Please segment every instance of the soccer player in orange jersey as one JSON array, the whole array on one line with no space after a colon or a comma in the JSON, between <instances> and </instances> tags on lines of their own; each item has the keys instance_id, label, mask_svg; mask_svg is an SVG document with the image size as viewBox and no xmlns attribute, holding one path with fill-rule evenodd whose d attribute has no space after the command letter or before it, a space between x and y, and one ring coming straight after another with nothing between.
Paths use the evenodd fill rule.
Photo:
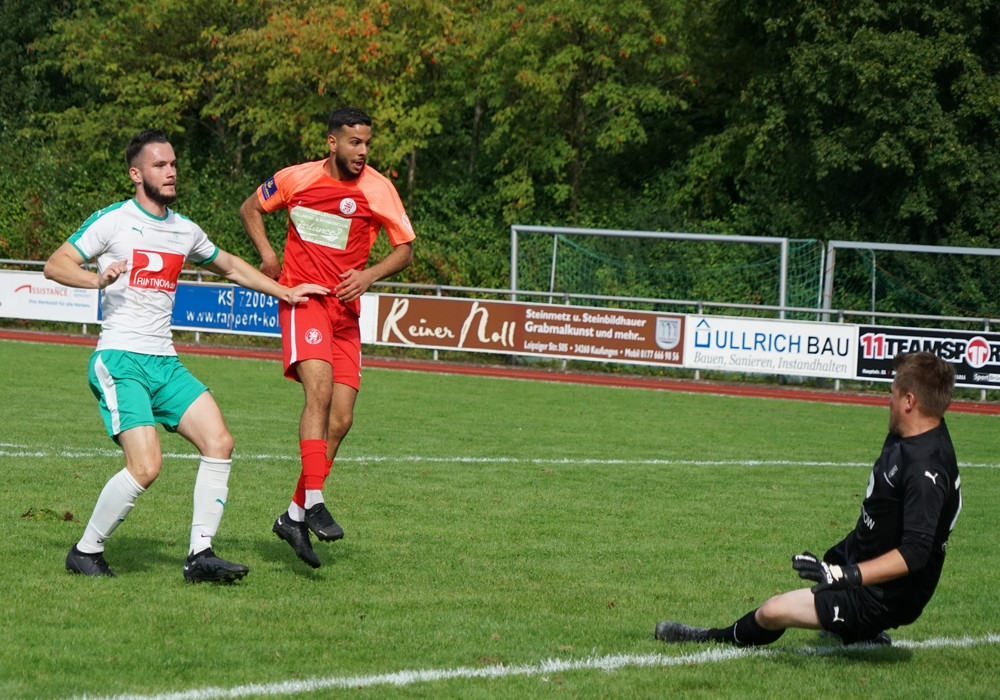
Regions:
<instances>
[{"instance_id":1,"label":"soccer player in orange jersey","mask_svg":"<svg viewBox=\"0 0 1000 700\"><path fill-rule=\"evenodd\" d=\"M261 255L261 272L288 285L310 282L327 285L334 291L327 297L316 297L303 304L279 306L285 376L302 384L305 402L299 425L301 472L289 508L276 519L272 531L291 545L297 556L315 569L321 565L310 543L309 529L322 541L340 540L344 534L324 504L323 487L341 443L352 425L354 407L360 384L361 350L359 321L360 298L374 282L401 271L411 263L414 232L393 183L366 164L372 136L371 118L360 109L348 107L335 110L328 121L328 158L283 168L259 187L241 206L240 214L245 230ZM263 215L283 209L288 209L288 229L282 265L266 236ZM367 267L371 246L383 227L394 249L378 263Z\"/></svg>"}]
</instances>

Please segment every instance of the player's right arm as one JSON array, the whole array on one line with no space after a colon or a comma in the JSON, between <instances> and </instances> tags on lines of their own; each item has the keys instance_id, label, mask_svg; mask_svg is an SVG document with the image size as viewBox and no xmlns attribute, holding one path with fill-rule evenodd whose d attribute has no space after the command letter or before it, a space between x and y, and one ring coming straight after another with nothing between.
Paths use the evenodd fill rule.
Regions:
<instances>
[{"instance_id":1,"label":"player's right arm","mask_svg":"<svg viewBox=\"0 0 1000 700\"><path fill-rule=\"evenodd\" d=\"M44 269L44 276L63 285L71 287L95 289L103 289L116 281L120 275L127 271L127 260L114 262L99 273L88 270L81 266L86 262L83 256L73 244L67 241L62 244L50 257L46 262Z\"/></svg>"},{"instance_id":2,"label":"player's right arm","mask_svg":"<svg viewBox=\"0 0 1000 700\"><path fill-rule=\"evenodd\" d=\"M275 281L280 277L281 266L277 256L267 237L264 217L265 211L255 190L240 207L240 215L245 231L257 249L261 259L260 271Z\"/></svg>"}]
</instances>

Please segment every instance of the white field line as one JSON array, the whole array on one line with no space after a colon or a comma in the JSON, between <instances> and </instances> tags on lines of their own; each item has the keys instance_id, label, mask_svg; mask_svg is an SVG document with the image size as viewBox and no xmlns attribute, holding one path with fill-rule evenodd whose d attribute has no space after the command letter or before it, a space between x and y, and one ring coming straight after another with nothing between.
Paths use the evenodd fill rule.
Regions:
<instances>
[{"instance_id":1,"label":"white field line","mask_svg":"<svg viewBox=\"0 0 1000 700\"><path fill-rule=\"evenodd\" d=\"M250 684L228 688L212 687L152 695L127 694L110 696L76 695L73 700L211 700L260 696L288 696L325 690L391 686L402 687L415 684L461 679L495 679L519 676L537 676L545 683L551 674L592 670L610 672L626 668L665 667L722 662L747 657L771 657L785 654L831 656L844 653L845 647L839 646L794 649L775 647L765 649L713 646L701 652L675 656L663 654L630 655L626 654L576 659L550 659L538 663L514 666L494 665L476 668L460 667L445 669L418 669L360 676L339 676L262 684ZM1000 643L1000 634L989 634L979 637L941 638L918 641L899 640L893 642L893 647L911 649L965 648ZM877 646L854 645L850 651L885 649Z\"/></svg>"},{"instance_id":2,"label":"white field line","mask_svg":"<svg viewBox=\"0 0 1000 700\"><path fill-rule=\"evenodd\" d=\"M366 456L337 456L338 463L370 463L393 462L400 463L491 464L562 465L643 465L746 466L859 467L871 468L872 462L789 460L708 460L637 458L605 459L569 458L554 459L505 457L472 457L468 456L436 457L414 455L397 456L370 455ZM78 459L102 457L113 458L122 456L121 450L109 448L67 449L40 448L32 446L8 443L0 443L0 457L16 457ZM299 455L290 454L242 454L237 450L233 459L268 462L299 461ZM1000 463L959 463L960 468L1000 468ZM164 458L177 459L198 459L197 453L164 453Z\"/></svg>"}]
</instances>

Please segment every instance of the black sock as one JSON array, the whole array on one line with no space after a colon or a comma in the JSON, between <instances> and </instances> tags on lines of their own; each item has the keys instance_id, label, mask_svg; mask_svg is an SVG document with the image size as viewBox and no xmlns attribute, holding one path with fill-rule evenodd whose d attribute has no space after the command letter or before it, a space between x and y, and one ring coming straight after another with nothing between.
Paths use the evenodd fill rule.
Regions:
<instances>
[{"instance_id":1,"label":"black sock","mask_svg":"<svg viewBox=\"0 0 1000 700\"><path fill-rule=\"evenodd\" d=\"M772 643L782 636L784 630L771 631L764 628L757 623L755 617L756 609L745 615L728 628L717 628L710 631L711 635L715 641L725 642L741 646L758 646Z\"/></svg>"}]
</instances>

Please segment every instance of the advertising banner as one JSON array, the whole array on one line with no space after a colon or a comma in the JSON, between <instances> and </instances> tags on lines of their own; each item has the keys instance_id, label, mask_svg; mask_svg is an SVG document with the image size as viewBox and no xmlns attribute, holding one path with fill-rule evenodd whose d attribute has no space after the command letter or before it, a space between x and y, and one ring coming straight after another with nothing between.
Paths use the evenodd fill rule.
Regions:
<instances>
[{"instance_id":1,"label":"advertising banner","mask_svg":"<svg viewBox=\"0 0 1000 700\"><path fill-rule=\"evenodd\" d=\"M207 283L178 282L171 324L174 329L267 336L281 336L277 313L279 301L274 297L234 285Z\"/></svg>"},{"instance_id":2,"label":"advertising banner","mask_svg":"<svg viewBox=\"0 0 1000 700\"><path fill-rule=\"evenodd\" d=\"M687 333L684 352L684 366L695 369L850 379L854 379L858 330L857 325L769 320L740 317L702 316L687 316Z\"/></svg>"},{"instance_id":3,"label":"advertising banner","mask_svg":"<svg viewBox=\"0 0 1000 700\"><path fill-rule=\"evenodd\" d=\"M899 328L889 328L882 326L861 326L859 330L857 378L872 380L891 381L893 376L892 361L896 354L928 350L954 365L956 372L956 386L994 388L1000 387L1000 334L951 330Z\"/></svg>"},{"instance_id":4,"label":"advertising banner","mask_svg":"<svg viewBox=\"0 0 1000 700\"><path fill-rule=\"evenodd\" d=\"M527 303L419 296L378 295L375 343L379 344L436 349L511 354L643 364L681 365L684 333L684 316L647 312Z\"/></svg>"},{"instance_id":5,"label":"advertising banner","mask_svg":"<svg viewBox=\"0 0 1000 700\"><path fill-rule=\"evenodd\" d=\"M0 317L80 323L95 323L98 318L98 291L94 289L81 289L67 287L46 279L41 272L0 270Z\"/></svg>"}]
</instances>

